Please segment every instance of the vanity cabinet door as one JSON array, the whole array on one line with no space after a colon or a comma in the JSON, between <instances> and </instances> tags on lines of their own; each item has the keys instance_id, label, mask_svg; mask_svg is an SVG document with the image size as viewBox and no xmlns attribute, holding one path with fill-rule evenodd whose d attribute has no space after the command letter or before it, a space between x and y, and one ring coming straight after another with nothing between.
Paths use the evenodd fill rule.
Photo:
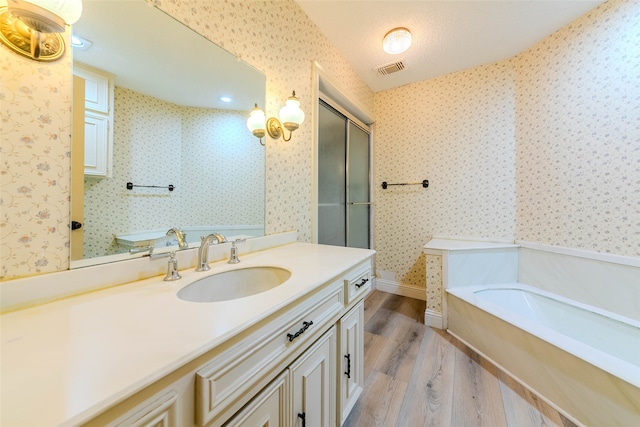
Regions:
<instances>
[{"instance_id":1,"label":"vanity cabinet door","mask_svg":"<svg viewBox=\"0 0 640 427\"><path fill-rule=\"evenodd\" d=\"M283 372L263 390L225 425L225 427L285 427L288 414L287 410L289 386L288 388L289 374L288 369Z\"/></svg>"},{"instance_id":2,"label":"vanity cabinet door","mask_svg":"<svg viewBox=\"0 0 640 427\"><path fill-rule=\"evenodd\" d=\"M333 427L335 423L335 393L336 381L335 370L336 336L335 327L333 327L315 343L289 367L291 375L291 383L292 405L290 413L290 427Z\"/></svg>"},{"instance_id":3,"label":"vanity cabinet door","mask_svg":"<svg viewBox=\"0 0 640 427\"><path fill-rule=\"evenodd\" d=\"M338 385L339 399L338 403L339 425L341 425L346 419L361 393L363 389L364 377L364 335L364 305L362 300L356 305L340 320L339 338Z\"/></svg>"}]
</instances>

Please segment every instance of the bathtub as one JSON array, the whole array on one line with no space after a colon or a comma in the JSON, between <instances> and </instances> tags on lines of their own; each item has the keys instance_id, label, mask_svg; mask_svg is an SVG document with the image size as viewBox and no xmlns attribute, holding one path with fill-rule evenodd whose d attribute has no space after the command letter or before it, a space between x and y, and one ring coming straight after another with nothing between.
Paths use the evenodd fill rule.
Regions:
<instances>
[{"instance_id":1,"label":"bathtub","mask_svg":"<svg viewBox=\"0 0 640 427\"><path fill-rule=\"evenodd\" d=\"M538 288L515 282L496 285L458 286L446 289L447 331L481 354L576 423L587 426L640 426L640 321L572 300Z\"/></svg>"}]
</instances>

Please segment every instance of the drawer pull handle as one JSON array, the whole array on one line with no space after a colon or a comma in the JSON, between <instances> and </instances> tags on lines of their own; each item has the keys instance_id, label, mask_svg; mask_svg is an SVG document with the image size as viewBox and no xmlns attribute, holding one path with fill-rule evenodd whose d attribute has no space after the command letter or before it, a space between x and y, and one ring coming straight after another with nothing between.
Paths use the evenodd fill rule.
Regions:
<instances>
[{"instance_id":1,"label":"drawer pull handle","mask_svg":"<svg viewBox=\"0 0 640 427\"><path fill-rule=\"evenodd\" d=\"M299 417L302 421L302 427L306 427L306 414L304 413L298 413L298 419Z\"/></svg>"},{"instance_id":2,"label":"drawer pull handle","mask_svg":"<svg viewBox=\"0 0 640 427\"><path fill-rule=\"evenodd\" d=\"M356 284L355 286L358 288L359 288L365 285L369 280L368 278L363 278L361 282Z\"/></svg>"},{"instance_id":3,"label":"drawer pull handle","mask_svg":"<svg viewBox=\"0 0 640 427\"><path fill-rule=\"evenodd\" d=\"M312 325L313 325L313 321L304 321L303 323L303 327L294 334L292 334L288 333L287 335L289 342L291 342L302 334Z\"/></svg>"},{"instance_id":4,"label":"drawer pull handle","mask_svg":"<svg viewBox=\"0 0 640 427\"><path fill-rule=\"evenodd\" d=\"M347 360L347 371L343 373L350 379L352 377L350 376L351 370L351 363L350 354L348 354L344 356Z\"/></svg>"}]
</instances>

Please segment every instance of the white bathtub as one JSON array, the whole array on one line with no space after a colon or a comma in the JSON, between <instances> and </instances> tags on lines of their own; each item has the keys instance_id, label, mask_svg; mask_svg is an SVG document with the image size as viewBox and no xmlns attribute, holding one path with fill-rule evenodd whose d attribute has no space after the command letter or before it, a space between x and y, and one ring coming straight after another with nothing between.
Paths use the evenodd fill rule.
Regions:
<instances>
[{"instance_id":1,"label":"white bathtub","mask_svg":"<svg viewBox=\"0 0 640 427\"><path fill-rule=\"evenodd\" d=\"M640 426L640 322L539 289L519 283L505 283L497 285L461 286L447 289L446 302L448 331L500 367L578 424L590 426Z\"/></svg>"}]
</instances>

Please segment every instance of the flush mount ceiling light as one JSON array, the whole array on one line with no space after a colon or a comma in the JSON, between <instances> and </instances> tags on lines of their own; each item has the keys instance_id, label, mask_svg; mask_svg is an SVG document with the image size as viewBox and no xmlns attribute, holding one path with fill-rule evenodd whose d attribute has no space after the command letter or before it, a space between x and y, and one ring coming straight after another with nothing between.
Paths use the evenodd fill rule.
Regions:
<instances>
[{"instance_id":1,"label":"flush mount ceiling light","mask_svg":"<svg viewBox=\"0 0 640 427\"><path fill-rule=\"evenodd\" d=\"M390 31L384 36L383 43L383 47L384 51L390 54L397 54L401 53L405 51L410 47L411 43L411 34L408 29L403 27L398 27L400 28L395 28Z\"/></svg>"},{"instance_id":2,"label":"flush mount ceiling light","mask_svg":"<svg viewBox=\"0 0 640 427\"><path fill-rule=\"evenodd\" d=\"M256 104L247 121L247 127L256 137L260 139L260 143L264 146L262 139L267 132L272 139L278 139L282 137L284 141L290 141L293 132L303 123L305 116L304 112L300 107L300 103L293 90L293 94L287 100L284 107L280 110L279 119L274 117L267 119L264 112ZM284 132L283 128L286 128L290 133L288 138L284 136Z\"/></svg>"},{"instance_id":3,"label":"flush mount ceiling light","mask_svg":"<svg viewBox=\"0 0 640 427\"><path fill-rule=\"evenodd\" d=\"M82 0L7 0L7 7L0 7L0 41L19 54L41 61L53 61L58 59L63 55L65 46L63 38L57 33L64 33L66 25L74 24L80 17L82 12Z\"/></svg>"}]
</instances>

